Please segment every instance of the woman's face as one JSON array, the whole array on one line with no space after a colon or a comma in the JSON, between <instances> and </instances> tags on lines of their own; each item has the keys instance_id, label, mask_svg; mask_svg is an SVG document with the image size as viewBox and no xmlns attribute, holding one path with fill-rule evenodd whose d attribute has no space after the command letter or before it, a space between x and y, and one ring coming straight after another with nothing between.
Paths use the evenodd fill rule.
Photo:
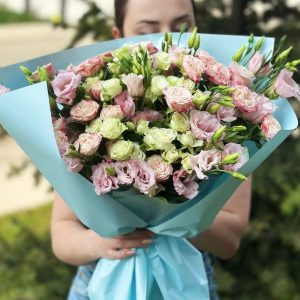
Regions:
<instances>
[{"instance_id":1,"label":"woman's face","mask_svg":"<svg viewBox=\"0 0 300 300\"><path fill-rule=\"evenodd\" d=\"M136 35L148 34L160 32L176 32L180 31L181 26L184 22L188 25L188 29L192 30L195 25L195 21L193 8L191 0L128 0L124 22L123 31L123 35L126 37ZM113 33L116 38L121 37Z\"/></svg>"}]
</instances>

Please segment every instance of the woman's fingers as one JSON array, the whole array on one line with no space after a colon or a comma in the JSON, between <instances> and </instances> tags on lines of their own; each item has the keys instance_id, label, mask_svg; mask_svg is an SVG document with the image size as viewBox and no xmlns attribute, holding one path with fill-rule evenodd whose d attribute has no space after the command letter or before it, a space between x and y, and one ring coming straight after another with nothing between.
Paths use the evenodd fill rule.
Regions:
<instances>
[{"instance_id":1,"label":"woman's fingers","mask_svg":"<svg viewBox=\"0 0 300 300\"><path fill-rule=\"evenodd\" d=\"M146 247L152 244L153 242L153 240L148 238L144 239L113 239L111 244L110 242L110 244L111 248L116 249L122 249L139 248Z\"/></svg>"},{"instance_id":2,"label":"woman's fingers","mask_svg":"<svg viewBox=\"0 0 300 300\"><path fill-rule=\"evenodd\" d=\"M122 249L118 250L110 249L108 252L109 259L125 259L130 257L134 255L135 253L135 251L131 249Z\"/></svg>"},{"instance_id":3,"label":"woman's fingers","mask_svg":"<svg viewBox=\"0 0 300 300\"><path fill-rule=\"evenodd\" d=\"M155 237L155 234L150 231L146 229L139 229L135 231L131 233L130 233L117 237L119 239L150 239Z\"/></svg>"}]
</instances>

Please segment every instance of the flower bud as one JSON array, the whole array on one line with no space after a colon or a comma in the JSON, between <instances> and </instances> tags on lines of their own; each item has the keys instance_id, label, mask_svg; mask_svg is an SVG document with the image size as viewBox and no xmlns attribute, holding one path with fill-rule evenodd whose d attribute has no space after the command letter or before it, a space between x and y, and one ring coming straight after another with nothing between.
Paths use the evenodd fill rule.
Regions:
<instances>
[{"instance_id":1,"label":"flower bud","mask_svg":"<svg viewBox=\"0 0 300 300\"><path fill-rule=\"evenodd\" d=\"M181 163L184 170L188 172L187 173L191 174L193 171L193 167L191 161L191 159L190 155L187 155L186 157L182 159Z\"/></svg>"},{"instance_id":2,"label":"flower bud","mask_svg":"<svg viewBox=\"0 0 300 300\"><path fill-rule=\"evenodd\" d=\"M237 152L237 153L230 154L224 157L222 161L221 160L221 164L227 165L229 164L233 164L237 163L239 156L240 158L240 153Z\"/></svg>"},{"instance_id":3,"label":"flower bud","mask_svg":"<svg viewBox=\"0 0 300 300\"><path fill-rule=\"evenodd\" d=\"M255 45L255 50L256 52L260 50L262 47L265 40L265 37L264 36L260 38Z\"/></svg>"},{"instance_id":4,"label":"flower bud","mask_svg":"<svg viewBox=\"0 0 300 300\"><path fill-rule=\"evenodd\" d=\"M231 172L233 173L230 173L234 178L242 180L246 180L247 178L247 177L240 173L236 172Z\"/></svg>"},{"instance_id":5,"label":"flower bud","mask_svg":"<svg viewBox=\"0 0 300 300\"><path fill-rule=\"evenodd\" d=\"M246 49L246 47L244 44L234 55L232 58L232 60L238 63L238 61L239 63Z\"/></svg>"},{"instance_id":6,"label":"flower bud","mask_svg":"<svg viewBox=\"0 0 300 300\"><path fill-rule=\"evenodd\" d=\"M116 176L117 174L114 168L112 167L106 167L105 169L105 173L110 176Z\"/></svg>"},{"instance_id":7,"label":"flower bud","mask_svg":"<svg viewBox=\"0 0 300 300\"><path fill-rule=\"evenodd\" d=\"M195 27L188 41L188 46L191 50L193 48L196 41L197 33L197 27Z\"/></svg>"},{"instance_id":8,"label":"flower bud","mask_svg":"<svg viewBox=\"0 0 300 300\"><path fill-rule=\"evenodd\" d=\"M275 61L275 65L279 65L283 63L286 58L287 60L287 56L288 57L290 53L293 48L292 46L290 47L278 55Z\"/></svg>"},{"instance_id":9,"label":"flower bud","mask_svg":"<svg viewBox=\"0 0 300 300\"><path fill-rule=\"evenodd\" d=\"M247 127L242 125L239 125L231 127L230 131L231 130L233 132L239 132L247 130Z\"/></svg>"},{"instance_id":10,"label":"flower bud","mask_svg":"<svg viewBox=\"0 0 300 300\"><path fill-rule=\"evenodd\" d=\"M220 107L220 104L213 104L209 106L208 111L208 112L212 114L216 114Z\"/></svg>"},{"instance_id":11,"label":"flower bud","mask_svg":"<svg viewBox=\"0 0 300 300\"><path fill-rule=\"evenodd\" d=\"M194 46L195 51L197 51L200 47L201 39L199 33L196 38L196 40Z\"/></svg>"},{"instance_id":12,"label":"flower bud","mask_svg":"<svg viewBox=\"0 0 300 300\"><path fill-rule=\"evenodd\" d=\"M211 140L212 142L216 142L216 141L220 140L223 134L227 129L227 127L228 126L224 125L218 129L213 135Z\"/></svg>"}]
</instances>

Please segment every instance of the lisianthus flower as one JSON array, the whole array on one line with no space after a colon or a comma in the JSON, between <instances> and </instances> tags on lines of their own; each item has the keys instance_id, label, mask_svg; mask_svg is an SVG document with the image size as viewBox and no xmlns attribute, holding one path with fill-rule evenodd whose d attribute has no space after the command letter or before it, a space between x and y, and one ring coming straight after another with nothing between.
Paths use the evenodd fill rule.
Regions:
<instances>
[{"instance_id":1,"label":"lisianthus flower","mask_svg":"<svg viewBox=\"0 0 300 300\"><path fill-rule=\"evenodd\" d=\"M96 102L92 100L83 100L71 108L70 113L72 119L78 122L87 122L92 120L97 116L99 108L99 104Z\"/></svg>"},{"instance_id":2,"label":"lisianthus flower","mask_svg":"<svg viewBox=\"0 0 300 300\"><path fill-rule=\"evenodd\" d=\"M224 165L223 168L224 169L228 171L235 172L237 171L248 161L249 157L247 148L235 143L229 143L224 146L224 149L222 153L222 159L223 159L227 156L235 153L239 153L239 156L237 162L234 164L232 164Z\"/></svg>"},{"instance_id":3,"label":"lisianthus flower","mask_svg":"<svg viewBox=\"0 0 300 300\"><path fill-rule=\"evenodd\" d=\"M75 142L74 145L75 149L83 155L87 156L91 156L95 154L97 151L101 142L102 138L99 134L93 133L81 133L78 138Z\"/></svg>"},{"instance_id":4,"label":"lisianthus flower","mask_svg":"<svg viewBox=\"0 0 300 300\"><path fill-rule=\"evenodd\" d=\"M60 72L51 83L54 93L55 94L57 98L56 99L57 102L63 104L72 105L75 97L77 88L79 85L81 81L81 76L77 75L73 72Z\"/></svg>"},{"instance_id":5,"label":"lisianthus flower","mask_svg":"<svg viewBox=\"0 0 300 300\"><path fill-rule=\"evenodd\" d=\"M163 161L162 157L159 155L153 155L146 159L146 161L147 165L154 171L155 175L155 179L159 182L163 182L167 180L173 173L173 169L172 165L167 163Z\"/></svg>"},{"instance_id":6,"label":"lisianthus flower","mask_svg":"<svg viewBox=\"0 0 300 300\"><path fill-rule=\"evenodd\" d=\"M261 125L261 129L267 140L270 140L280 131L281 127L280 123L278 121L273 115L269 114L264 119Z\"/></svg>"},{"instance_id":7,"label":"lisianthus flower","mask_svg":"<svg viewBox=\"0 0 300 300\"><path fill-rule=\"evenodd\" d=\"M186 198L191 199L195 197L199 192L198 190L199 186L198 186L197 182L194 181L195 177L194 175L188 174L185 170L181 169L181 170L175 172L173 176L173 183L175 190L178 194L179 195L183 196Z\"/></svg>"}]
</instances>

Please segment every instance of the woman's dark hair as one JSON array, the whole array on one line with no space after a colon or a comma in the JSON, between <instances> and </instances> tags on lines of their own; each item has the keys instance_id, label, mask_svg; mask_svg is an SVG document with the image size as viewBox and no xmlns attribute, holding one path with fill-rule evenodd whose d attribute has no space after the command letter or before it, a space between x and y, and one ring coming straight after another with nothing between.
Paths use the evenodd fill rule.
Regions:
<instances>
[{"instance_id":1,"label":"woman's dark hair","mask_svg":"<svg viewBox=\"0 0 300 300\"><path fill-rule=\"evenodd\" d=\"M128 2L128 0L114 0L115 18L115 22L117 27L121 32L123 35L123 29L124 21L126 13L126 9ZM191 0L193 8L194 13L196 16L196 9L195 0Z\"/></svg>"}]
</instances>

